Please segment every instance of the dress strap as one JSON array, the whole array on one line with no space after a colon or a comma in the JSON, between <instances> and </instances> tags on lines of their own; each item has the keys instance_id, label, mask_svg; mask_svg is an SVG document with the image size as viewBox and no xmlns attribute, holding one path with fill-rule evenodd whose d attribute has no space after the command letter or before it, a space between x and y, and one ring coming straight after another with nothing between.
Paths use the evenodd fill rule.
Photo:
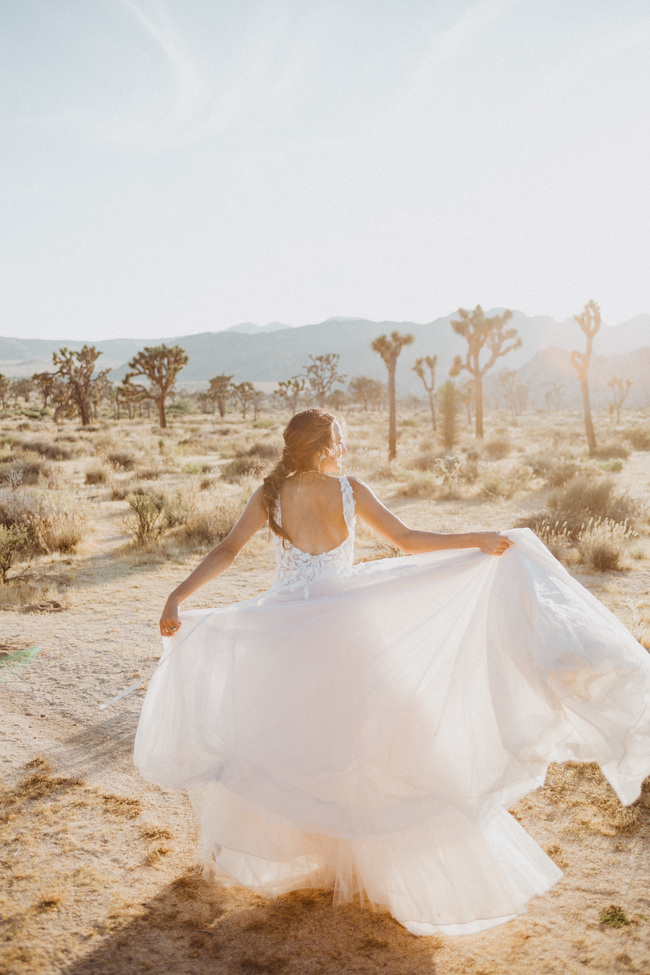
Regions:
<instances>
[{"instance_id":1,"label":"dress strap","mask_svg":"<svg viewBox=\"0 0 650 975\"><path fill-rule=\"evenodd\" d=\"M353 532L356 518L355 511L355 500L352 487L347 477L343 474L339 479L342 498L344 519L349 532Z\"/></svg>"}]
</instances>

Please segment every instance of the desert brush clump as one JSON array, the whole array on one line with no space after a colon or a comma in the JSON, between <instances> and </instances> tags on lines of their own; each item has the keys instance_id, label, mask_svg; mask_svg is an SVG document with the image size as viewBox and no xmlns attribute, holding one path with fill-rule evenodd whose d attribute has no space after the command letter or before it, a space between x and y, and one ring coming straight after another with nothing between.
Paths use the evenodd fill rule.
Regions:
<instances>
[{"instance_id":1,"label":"desert brush clump","mask_svg":"<svg viewBox=\"0 0 650 975\"><path fill-rule=\"evenodd\" d=\"M560 524L564 524L575 539L591 520L605 520L632 525L639 514L639 504L626 492L617 491L615 483L611 478L580 476L571 480L562 488L555 490L549 495L547 506L549 514Z\"/></svg>"},{"instance_id":2,"label":"desert brush clump","mask_svg":"<svg viewBox=\"0 0 650 975\"><path fill-rule=\"evenodd\" d=\"M532 469L526 465L514 465L507 468L497 468L490 464L481 464L479 468L479 477L481 484L481 495L486 498L512 498L529 483L533 475Z\"/></svg>"},{"instance_id":3,"label":"desert brush clump","mask_svg":"<svg viewBox=\"0 0 650 975\"><path fill-rule=\"evenodd\" d=\"M628 458L631 452L630 448L625 442L618 440L610 440L596 447L593 454L596 459L603 460L621 459L624 460Z\"/></svg>"},{"instance_id":4,"label":"desert brush clump","mask_svg":"<svg viewBox=\"0 0 650 975\"><path fill-rule=\"evenodd\" d=\"M52 465L46 460L40 457L25 455L21 451L21 455L14 454L12 459L0 460L0 483L13 487L24 485L33 485L42 480L53 480L56 476Z\"/></svg>"},{"instance_id":5,"label":"desert brush clump","mask_svg":"<svg viewBox=\"0 0 650 975\"><path fill-rule=\"evenodd\" d=\"M622 431L622 435L626 441L630 444L633 449L637 451L650 451L650 427L644 426L638 426L636 427L630 427Z\"/></svg>"},{"instance_id":6,"label":"desert brush clump","mask_svg":"<svg viewBox=\"0 0 650 975\"><path fill-rule=\"evenodd\" d=\"M0 488L0 524L6 527L19 526L25 530L25 539L19 550L28 556L56 552L69 553L74 551L87 533L87 511L77 496L71 492L55 491L46 492L24 488L18 489Z\"/></svg>"},{"instance_id":7,"label":"desert brush clump","mask_svg":"<svg viewBox=\"0 0 650 975\"><path fill-rule=\"evenodd\" d=\"M635 534L627 522L622 523L606 518L591 519L578 536L577 543L582 562L589 568L602 572L617 571L623 569L623 562L626 551L626 544Z\"/></svg>"},{"instance_id":8,"label":"desert brush clump","mask_svg":"<svg viewBox=\"0 0 650 975\"><path fill-rule=\"evenodd\" d=\"M53 442L41 440L33 441L26 440L21 443L20 447L24 451L32 452L53 461L62 461L71 459L79 454L79 450L75 449L70 446L65 446L59 442Z\"/></svg>"},{"instance_id":9,"label":"desert brush clump","mask_svg":"<svg viewBox=\"0 0 650 975\"><path fill-rule=\"evenodd\" d=\"M510 453L512 448L509 440L503 439L493 439L485 442L483 449L485 455L492 460L500 460L506 458Z\"/></svg>"},{"instance_id":10,"label":"desert brush clump","mask_svg":"<svg viewBox=\"0 0 650 975\"><path fill-rule=\"evenodd\" d=\"M0 525L0 581L3 585L7 582L7 575L15 557L26 542L27 536L27 532L24 525L14 524L9 526L4 525Z\"/></svg>"}]
</instances>

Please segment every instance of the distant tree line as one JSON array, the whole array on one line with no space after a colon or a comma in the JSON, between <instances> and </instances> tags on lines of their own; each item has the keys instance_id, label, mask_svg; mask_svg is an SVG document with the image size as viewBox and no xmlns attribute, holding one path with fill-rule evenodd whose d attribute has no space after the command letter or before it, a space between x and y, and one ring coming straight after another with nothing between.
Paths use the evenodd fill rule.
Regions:
<instances>
[{"instance_id":1,"label":"distant tree line","mask_svg":"<svg viewBox=\"0 0 650 975\"><path fill-rule=\"evenodd\" d=\"M85 345L78 352L64 347L53 353L53 370L13 379L0 374L0 407L5 415L21 401L29 408L33 397L39 398L42 412L51 409L55 419L77 416L83 427L95 420L101 403L110 403L118 420L124 411L131 419L154 406L161 428L166 427L168 407L177 397L177 378L188 362L188 354L179 345L144 347L129 362L125 376L117 385L108 380L109 369L96 368L101 353L94 345ZM509 325L512 311L486 316L479 304L472 312L461 308L450 326L466 344L465 353L456 355L446 381L436 390L438 356L434 353L417 358L412 368L424 386L434 432L450 450L456 442L459 416L463 408L478 440L484 437L484 379L498 361L523 345L517 329ZM338 353L310 355L300 374L279 381L272 394L293 415L306 401L337 409L353 402L365 411L388 407L388 459L395 459L397 448L397 365L403 350L414 342L413 334L394 332L374 338L370 347L382 358L387 370L386 385L368 376L352 376L347 385L347 394L342 390L347 378L340 370ZM585 336L585 350L572 350L570 359L580 386L588 451L593 455L597 448L591 405L589 381L594 342L602 324L599 306L591 299L573 319ZM208 388L195 396L200 408L224 417L229 404L237 407L245 419L251 412L257 420L264 395L251 381L233 382L233 376L223 373L210 379ZM503 370L494 385L516 424L528 401L529 388L518 380L516 370ZM612 419L617 423L633 381L613 375L609 381ZM549 383L544 394L547 409L563 409L564 383ZM466 372L467 380L456 387L453 381Z\"/></svg>"}]
</instances>

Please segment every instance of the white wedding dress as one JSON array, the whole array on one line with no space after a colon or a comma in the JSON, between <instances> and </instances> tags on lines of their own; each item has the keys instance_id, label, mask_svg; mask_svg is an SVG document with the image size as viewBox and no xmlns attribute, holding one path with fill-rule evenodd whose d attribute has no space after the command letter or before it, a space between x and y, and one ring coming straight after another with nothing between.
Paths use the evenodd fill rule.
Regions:
<instances>
[{"instance_id":1,"label":"white wedding dress","mask_svg":"<svg viewBox=\"0 0 650 975\"><path fill-rule=\"evenodd\" d=\"M180 633L165 641L160 665L150 681L135 742L135 762L144 777L162 787L189 790L202 828L201 858L255 891L273 894L304 887L333 887L338 902L360 895L364 903L388 909L406 928L419 935L472 933L510 919L563 875L506 809L519 798L542 784L549 761L597 761L623 804L633 802L650 770L650 657L622 624L564 570L532 532L524 528L507 532L516 545L498 558L473 550L452 550L354 565L354 494L347 478L339 478L348 537L337 549L314 557L275 538L277 571L273 588L262 596L223 609L184 611Z\"/></svg>"}]
</instances>

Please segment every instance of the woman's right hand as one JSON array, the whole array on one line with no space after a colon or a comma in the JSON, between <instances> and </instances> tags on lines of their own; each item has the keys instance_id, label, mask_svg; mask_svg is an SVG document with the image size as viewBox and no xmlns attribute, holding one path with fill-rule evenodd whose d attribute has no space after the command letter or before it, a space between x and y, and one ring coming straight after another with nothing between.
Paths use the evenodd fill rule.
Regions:
<instances>
[{"instance_id":1,"label":"woman's right hand","mask_svg":"<svg viewBox=\"0 0 650 975\"><path fill-rule=\"evenodd\" d=\"M179 616L179 601L170 596L167 600L160 619L160 632L163 637L170 637L175 635L182 625Z\"/></svg>"},{"instance_id":2,"label":"woman's right hand","mask_svg":"<svg viewBox=\"0 0 650 975\"><path fill-rule=\"evenodd\" d=\"M501 555L511 546L515 544L506 536L498 532L476 532L477 545L482 552L489 555Z\"/></svg>"}]
</instances>

